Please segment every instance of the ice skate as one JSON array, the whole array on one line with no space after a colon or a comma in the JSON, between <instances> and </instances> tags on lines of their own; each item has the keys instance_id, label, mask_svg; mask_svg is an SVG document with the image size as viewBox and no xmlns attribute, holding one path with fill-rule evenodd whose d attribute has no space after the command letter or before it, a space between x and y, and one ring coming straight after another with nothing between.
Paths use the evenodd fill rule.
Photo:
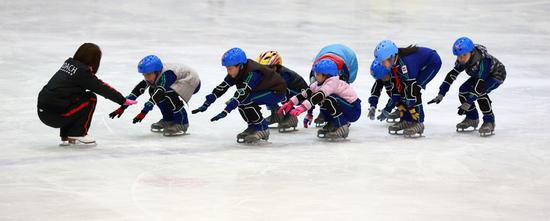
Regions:
<instances>
[{"instance_id":1,"label":"ice skate","mask_svg":"<svg viewBox=\"0 0 550 221\"><path fill-rule=\"evenodd\" d=\"M185 134L187 130L189 125L187 124L180 124L172 122L168 122L165 127L163 131L163 135L166 136L178 136L183 135Z\"/></svg>"},{"instance_id":2,"label":"ice skate","mask_svg":"<svg viewBox=\"0 0 550 221\"><path fill-rule=\"evenodd\" d=\"M250 134L252 134L255 130L252 126L248 126L245 130L238 134L237 135L237 142L240 143L244 143L245 141L245 137Z\"/></svg>"},{"instance_id":3,"label":"ice skate","mask_svg":"<svg viewBox=\"0 0 550 221\"><path fill-rule=\"evenodd\" d=\"M316 126L317 127L323 127L325 124L326 123L322 114L318 114L320 115L315 119L314 118L314 122Z\"/></svg>"},{"instance_id":4,"label":"ice skate","mask_svg":"<svg viewBox=\"0 0 550 221\"><path fill-rule=\"evenodd\" d=\"M163 131L166 126L167 122L162 119L157 122L152 124L151 125L151 131L154 132L163 132Z\"/></svg>"},{"instance_id":5,"label":"ice skate","mask_svg":"<svg viewBox=\"0 0 550 221\"><path fill-rule=\"evenodd\" d=\"M66 146L85 147L93 147L97 144L94 138L89 135L85 135L85 136L76 137L72 137L72 136L62 138L62 143L60 143L60 146Z\"/></svg>"},{"instance_id":6,"label":"ice skate","mask_svg":"<svg viewBox=\"0 0 550 221\"><path fill-rule=\"evenodd\" d=\"M388 127L388 133L394 135L402 135L402 133L398 133L401 131L411 126L412 122L408 121L402 120Z\"/></svg>"},{"instance_id":7,"label":"ice skate","mask_svg":"<svg viewBox=\"0 0 550 221\"><path fill-rule=\"evenodd\" d=\"M412 122L403 132L404 136L408 138L421 137L424 131L424 124L420 122Z\"/></svg>"},{"instance_id":8,"label":"ice skate","mask_svg":"<svg viewBox=\"0 0 550 221\"><path fill-rule=\"evenodd\" d=\"M332 123L328 122L330 123L326 123L322 128L317 131L317 137L320 138L324 138L328 137L325 135L332 130L334 130L334 126L333 128Z\"/></svg>"},{"instance_id":9,"label":"ice skate","mask_svg":"<svg viewBox=\"0 0 550 221\"><path fill-rule=\"evenodd\" d=\"M296 128L298 124L298 119L296 116L286 115L285 117L281 119L278 125L278 129L280 133L296 131Z\"/></svg>"},{"instance_id":10,"label":"ice skate","mask_svg":"<svg viewBox=\"0 0 550 221\"><path fill-rule=\"evenodd\" d=\"M495 122L484 122L479 129L479 132L481 137L485 137L489 136L494 135Z\"/></svg>"},{"instance_id":11,"label":"ice skate","mask_svg":"<svg viewBox=\"0 0 550 221\"><path fill-rule=\"evenodd\" d=\"M268 123L268 125L271 125L276 123L280 123L281 119L282 121L284 117L282 114L278 114L277 111L278 110L271 110L271 115L266 118L266 120Z\"/></svg>"},{"instance_id":12,"label":"ice skate","mask_svg":"<svg viewBox=\"0 0 550 221\"><path fill-rule=\"evenodd\" d=\"M327 138L332 141L336 141L338 140L347 138L349 134L349 124L345 124L341 126L330 131L326 133L326 138Z\"/></svg>"},{"instance_id":13,"label":"ice skate","mask_svg":"<svg viewBox=\"0 0 550 221\"><path fill-rule=\"evenodd\" d=\"M253 131L244 137L244 143L251 144L258 143L262 141L262 140L267 141L269 138L270 133L269 129L265 129L265 130L256 131L256 130Z\"/></svg>"},{"instance_id":14,"label":"ice skate","mask_svg":"<svg viewBox=\"0 0 550 221\"><path fill-rule=\"evenodd\" d=\"M386 122L391 123L396 123L400 121L400 114L398 110L396 110L394 111L388 115L387 120L386 118Z\"/></svg>"},{"instance_id":15,"label":"ice skate","mask_svg":"<svg viewBox=\"0 0 550 221\"><path fill-rule=\"evenodd\" d=\"M456 131L459 132L470 132L475 131L478 126L479 122L479 119L471 119L465 118L464 120L456 125Z\"/></svg>"}]
</instances>

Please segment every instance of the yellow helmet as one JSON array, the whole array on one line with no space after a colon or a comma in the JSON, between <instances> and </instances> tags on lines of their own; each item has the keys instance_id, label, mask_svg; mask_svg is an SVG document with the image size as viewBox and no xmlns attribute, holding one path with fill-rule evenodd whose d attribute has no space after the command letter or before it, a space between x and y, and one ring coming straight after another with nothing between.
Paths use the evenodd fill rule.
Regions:
<instances>
[{"instance_id":1,"label":"yellow helmet","mask_svg":"<svg viewBox=\"0 0 550 221\"><path fill-rule=\"evenodd\" d=\"M257 59L257 62L263 65L282 65L282 58L280 54L276 51L267 51L262 53L261 53Z\"/></svg>"}]
</instances>

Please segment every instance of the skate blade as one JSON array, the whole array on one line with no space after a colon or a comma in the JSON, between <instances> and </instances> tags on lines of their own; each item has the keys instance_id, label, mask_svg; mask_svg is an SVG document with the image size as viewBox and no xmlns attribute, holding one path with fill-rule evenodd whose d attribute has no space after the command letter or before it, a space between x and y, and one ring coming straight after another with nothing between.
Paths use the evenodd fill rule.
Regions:
<instances>
[{"instance_id":1,"label":"skate blade","mask_svg":"<svg viewBox=\"0 0 550 221\"><path fill-rule=\"evenodd\" d=\"M346 138L338 137L336 138L330 138L324 139L325 141L332 142L345 142L349 140Z\"/></svg>"},{"instance_id":2,"label":"skate blade","mask_svg":"<svg viewBox=\"0 0 550 221\"><path fill-rule=\"evenodd\" d=\"M317 128L325 126L325 123L315 123L315 125Z\"/></svg>"},{"instance_id":3,"label":"skate blade","mask_svg":"<svg viewBox=\"0 0 550 221\"><path fill-rule=\"evenodd\" d=\"M270 144L272 143L268 141L268 138L264 138L266 139L252 140L246 140L245 138L243 144L248 145L256 146L261 145L265 145Z\"/></svg>"},{"instance_id":4,"label":"skate blade","mask_svg":"<svg viewBox=\"0 0 550 221\"><path fill-rule=\"evenodd\" d=\"M485 133L480 132L480 137L489 137L493 135L494 135L494 131L489 132Z\"/></svg>"},{"instance_id":5,"label":"skate blade","mask_svg":"<svg viewBox=\"0 0 550 221\"><path fill-rule=\"evenodd\" d=\"M59 144L60 147L75 148L90 148L98 146L96 145L98 144L94 141L95 142L89 142L85 143L83 142L77 141L73 143L71 142L63 142Z\"/></svg>"},{"instance_id":6,"label":"skate blade","mask_svg":"<svg viewBox=\"0 0 550 221\"><path fill-rule=\"evenodd\" d=\"M162 133L163 131L163 129L151 129L151 132L158 133Z\"/></svg>"},{"instance_id":7,"label":"skate blade","mask_svg":"<svg viewBox=\"0 0 550 221\"><path fill-rule=\"evenodd\" d=\"M185 135L188 133L184 132L180 132L176 133L163 133L163 136L168 137L172 137Z\"/></svg>"},{"instance_id":8,"label":"skate blade","mask_svg":"<svg viewBox=\"0 0 550 221\"><path fill-rule=\"evenodd\" d=\"M386 121L388 123L397 123L401 121L397 118L398 119L393 119L387 118Z\"/></svg>"},{"instance_id":9,"label":"skate blade","mask_svg":"<svg viewBox=\"0 0 550 221\"><path fill-rule=\"evenodd\" d=\"M399 131L394 131L388 130L388 133L391 135L403 135L405 134L401 131L403 130Z\"/></svg>"},{"instance_id":10,"label":"skate blade","mask_svg":"<svg viewBox=\"0 0 550 221\"><path fill-rule=\"evenodd\" d=\"M244 136L240 137L237 137L237 143L245 143L245 141Z\"/></svg>"},{"instance_id":11,"label":"skate blade","mask_svg":"<svg viewBox=\"0 0 550 221\"><path fill-rule=\"evenodd\" d=\"M414 139L425 137L423 135L423 133L417 133L415 134L404 134L404 136L405 138Z\"/></svg>"},{"instance_id":12,"label":"skate blade","mask_svg":"<svg viewBox=\"0 0 550 221\"><path fill-rule=\"evenodd\" d=\"M473 128L469 127L470 128L456 128L456 132L461 133L469 133L473 132L477 130L477 128Z\"/></svg>"},{"instance_id":13,"label":"skate blade","mask_svg":"<svg viewBox=\"0 0 550 221\"><path fill-rule=\"evenodd\" d=\"M288 133L292 132L297 131L296 127L287 127L285 128L278 128L279 133Z\"/></svg>"}]
</instances>

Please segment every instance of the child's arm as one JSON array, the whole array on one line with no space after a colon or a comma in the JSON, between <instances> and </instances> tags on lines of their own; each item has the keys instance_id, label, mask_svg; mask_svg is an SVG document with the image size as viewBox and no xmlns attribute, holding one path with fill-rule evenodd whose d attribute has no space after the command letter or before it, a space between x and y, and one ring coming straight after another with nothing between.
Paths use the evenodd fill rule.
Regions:
<instances>
[{"instance_id":1,"label":"child's arm","mask_svg":"<svg viewBox=\"0 0 550 221\"><path fill-rule=\"evenodd\" d=\"M371 95L368 100L370 107L372 107L376 108L381 94L382 89L384 86L384 84L382 80L376 80L374 84L371 89Z\"/></svg>"},{"instance_id":2,"label":"child's arm","mask_svg":"<svg viewBox=\"0 0 550 221\"><path fill-rule=\"evenodd\" d=\"M457 62L455 62L455 67L450 71L449 71L444 80L439 88L439 95L445 96L453 82L454 82L459 74L465 69L464 65L460 65L457 60Z\"/></svg>"},{"instance_id":3,"label":"child's arm","mask_svg":"<svg viewBox=\"0 0 550 221\"><path fill-rule=\"evenodd\" d=\"M253 89L257 87L261 81L263 76L259 73L255 72L250 72L245 76L244 80L245 79L243 86L238 88L233 97L228 101L225 109L223 110L228 113L235 109L242 102L249 96Z\"/></svg>"},{"instance_id":4,"label":"child's arm","mask_svg":"<svg viewBox=\"0 0 550 221\"><path fill-rule=\"evenodd\" d=\"M127 96L126 95L126 99L133 100L135 101L140 95L144 93L144 92L148 87L148 85L146 81L144 80L142 80L135 86L131 93ZM128 105L126 105L122 104L119 108L109 114L110 119L114 119L114 117L116 117L120 118L120 117L124 112Z\"/></svg>"},{"instance_id":5,"label":"child's arm","mask_svg":"<svg viewBox=\"0 0 550 221\"><path fill-rule=\"evenodd\" d=\"M194 110L192 110L192 114L195 114L199 112L203 112L206 111L209 106L213 103L220 97L227 92L228 89L236 83L234 79L228 75L224 78L224 81L214 88L212 92L205 97L206 99L202 105L198 108Z\"/></svg>"},{"instance_id":6,"label":"child's arm","mask_svg":"<svg viewBox=\"0 0 550 221\"><path fill-rule=\"evenodd\" d=\"M465 70L465 65L461 65L457 60L455 63L455 67L449 72L448 73L439 88L439 92L437 96L435 98L428 102L428 104L430 104L434 103L439 104L443 99L443 98L450 88L450 87L460 73Z\"/></svg>"},{"instance_id":7,"label":"child's arm","mask_svg":"<svg viewBox=\"0 0 550 221\"><path fill-rule=\"evenodd\" d=\"M142 80L136 85L132 91L126 98L128 99L135 100L145 92L149 85L147 84L146 80Z\"/></svg>"},{"instance_id":8,"label":"child's arm","mask_svg":"<svg viewBox=\"0 0 550 221\"><path fill-rule=\"evenodd\" d=\"M133 123L141 122L144 118L147 113L152 110L154 106L165 99L165 93L170 87L177 79L176 75L172 70L168 70L161 74L160 79L158 79L157 84L150 98L144 105L144 107L140 113L133 119Z\"/></svg>"}]
</instances>

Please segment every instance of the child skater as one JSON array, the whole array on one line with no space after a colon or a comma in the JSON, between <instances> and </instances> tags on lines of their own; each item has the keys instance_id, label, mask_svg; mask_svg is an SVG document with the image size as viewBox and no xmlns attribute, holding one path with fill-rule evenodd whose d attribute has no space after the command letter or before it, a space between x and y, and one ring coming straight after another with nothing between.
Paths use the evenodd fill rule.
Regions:
<instances>
[{"instance_id":1,"label":"child skater","mask_svg":"<svg viewBox=\"0 0 550 221\"><path fill-rule=\"evenodd\" d=\"M236 85L237 90L232 98L226 103L227 105L223 111L211 119L211 121L216 121L226 117L228 113L238 108L242 117L248 126L245 130L237 135L237 143L255 143L264 140L268 140L270 135L267 122L262 116L259 105L273 106L276 105L284 99L287 89L285 82L280 75L265 66L247 58L245 52L239 48L232 48L223 54L221 61L222 65L226 67L227 75L222 83L217 86L212 92L206 96L206 101L198 108L192 111L193 114L206 111L208 107L227 91L231 86Z\"/></svg>"},{"instance_id":2,"label":"child skater","mask_svg":"<svg viewBox=\"0 0 550 221\"><path fill-rule=\"evenodd\" d=\"M419 47L412 45L405 48L398 48L391 40L384 40L377 45L374 51L375 59L379 62L389 71L395 76L396 86L401 95L401 102L397 107L403 114L401 115L406 117L388 128L390 134L396 134L403 129L403 134L407 137L412 137L416 135L421 135L424 131L424 116L421 93L421 89L425 89L427 84L433 79L438 72L441 66L441 59L435 50L424 47ZM408 115L403 115L405 111Z\"/></svg>"},{"instance_id":3,"label":"child skater","mask_svg":"<svg viewBox=\"0 0 550 221\"><path fill-rule=\"evenodd\" d=\"M353 83L355 81L358 70L358 64L356 55L354 51L345 45L341 44L331 44L322 48L316 56L314 60L314 64L318 62L322 59L327 59L331 60L337 64L338 70L338 74L339 78L349 84ZM310 109L304 120L304 126L307 127L313 120L313 109ZM316 127L322 126L325 122L322 114L318 114L320 115L314 120ZM316 81L315 75L312 69L310 72L310 84Z\"/></svg>"},{"instance_id":4,"label":"child skater","mask_svg":"<svg viewBox=\"0 0 550 221\"><path fill-rule=\"evenodd\" d=\"M395 107L395 103L393 98L392 100L392 94L397 94L395 84L395 78L390 75L388 70L379 63L378 61L374 60L371 65L370 70L371 76L376 80L371 89L371 95L368 101L370 105L368 115L368 119L374 120L375 116L376 109L378 104L382 89L385 88L388 95L390 97L384 108L379 112L382 112L375 118L382 121L386 120L389 123L395 123L399 121L400 115L398 110L391 112Z\"/></svg>"},{"instance_id":5,"label":"child skater","mask_svg":"<svg viewBox=\"0 0 550 221\"><path fill-rule=\"evenodd\" d=\"M321 105L321 114L328 123L318 130L318 137L332 139L345 138L348 136L350 123L358 120L361 114L361 102L356 93L350 85L344 81L340 80L338 75L339 71L336 63L329 59L322 59L313 65L313 69L316 81L311 84L309 88L294 96L279 109L280 113L284 112L294 116L297 116L309 110L315 105Z\"/></svg>"},{"instance_id":6,"label":"child skater","mask_svg":"<svg viewBox=\"0 0 550 221\"><path fill-rule=\"evenodd\" d=\"M95 139L88 134L97 101L96 93L112 101L121 105L131 105L138 102L126 98L112 87L97 78L96 74L99 67L102 53L100 49L96 44L90 43L84 43L78 49L72 58L68 58L61 67L41 90L38 96L37 112L40 119L44 124L54 128L60 128L60 135L62 142L60 145L64 146L73 145L96 145Z\"/></svg>"},{"instance_id":7,"label":"child skater","mask_svg":"<svg viewBox=\"0 0 550 221\"><path fill-rule=\"evenodd\" d=\"M457 59L455 63L455 67L447 74L444 81L441 85L437 97L428 103L440 103L455 79L463 70L471 77L459 87L459 100L461 104L458 111L458 115L465 115L464 120L456 125L457 132L465 131L469 128L476 129L479 123L479 116L475 104L476 100L483 115L483 123L479 130L480 136L488 136L493 134L495 127L495 119L492 108L492 102L488 94L500 86L504 81L506 77L506 71L504 65L497 59L488 53L486 48L482 45L474 44L472 40L467 37L461 37L454 42L452 50Z\"/></svg>"},{"instance_id":8,"label":"child skater","mask_svg":"<svg viewBox=\"0 0 550 221\"><path fill-rule=\"evenodd\" d=\"M158 106L162 114L162 119L151 125L151 131L156 132L162 132L164 136L177 136L185 134L189 126L188 117L183 103L188 103L192 95L198 92L200 88L200 80L198 74L194 70L187 66L180 64L163 64L161 60L155 55L148 55L141 60L138 65L138 72L142 74L145 79L138 83L127 98L133 100L137 99L141 95L149 88L150 99L144 104L144 108L133 120L134 124L142 121L148 112L152 110L155 105ZM112 118L121 116L128 106L123 105L109 115Z\"/></svg>"},{"instance_id":9,"label":"child skater","mask_svg":"<svg viewBox=\"0 0 550 221\"><path fill-rule=\"evenodd\" d=\"M287 86L287 91L285 99L281 102L286 102L291 97L296 95L302 91L308 88L308 85L304 79L298 74L292 70L282 65L282 57L280 53L276 51L265 51L258 56L257 61L260 64L264 65L278 73L284 80ZM271 115L265 119L271 124L278 123L279 132L285 132L289 128L293 127L295 129L297 125L298 121L297 117L289 115L280 115L276 113L279 108L278 104L274 106L268 106L267 108L271 111Z\"/></svg>"}]
</instances>

